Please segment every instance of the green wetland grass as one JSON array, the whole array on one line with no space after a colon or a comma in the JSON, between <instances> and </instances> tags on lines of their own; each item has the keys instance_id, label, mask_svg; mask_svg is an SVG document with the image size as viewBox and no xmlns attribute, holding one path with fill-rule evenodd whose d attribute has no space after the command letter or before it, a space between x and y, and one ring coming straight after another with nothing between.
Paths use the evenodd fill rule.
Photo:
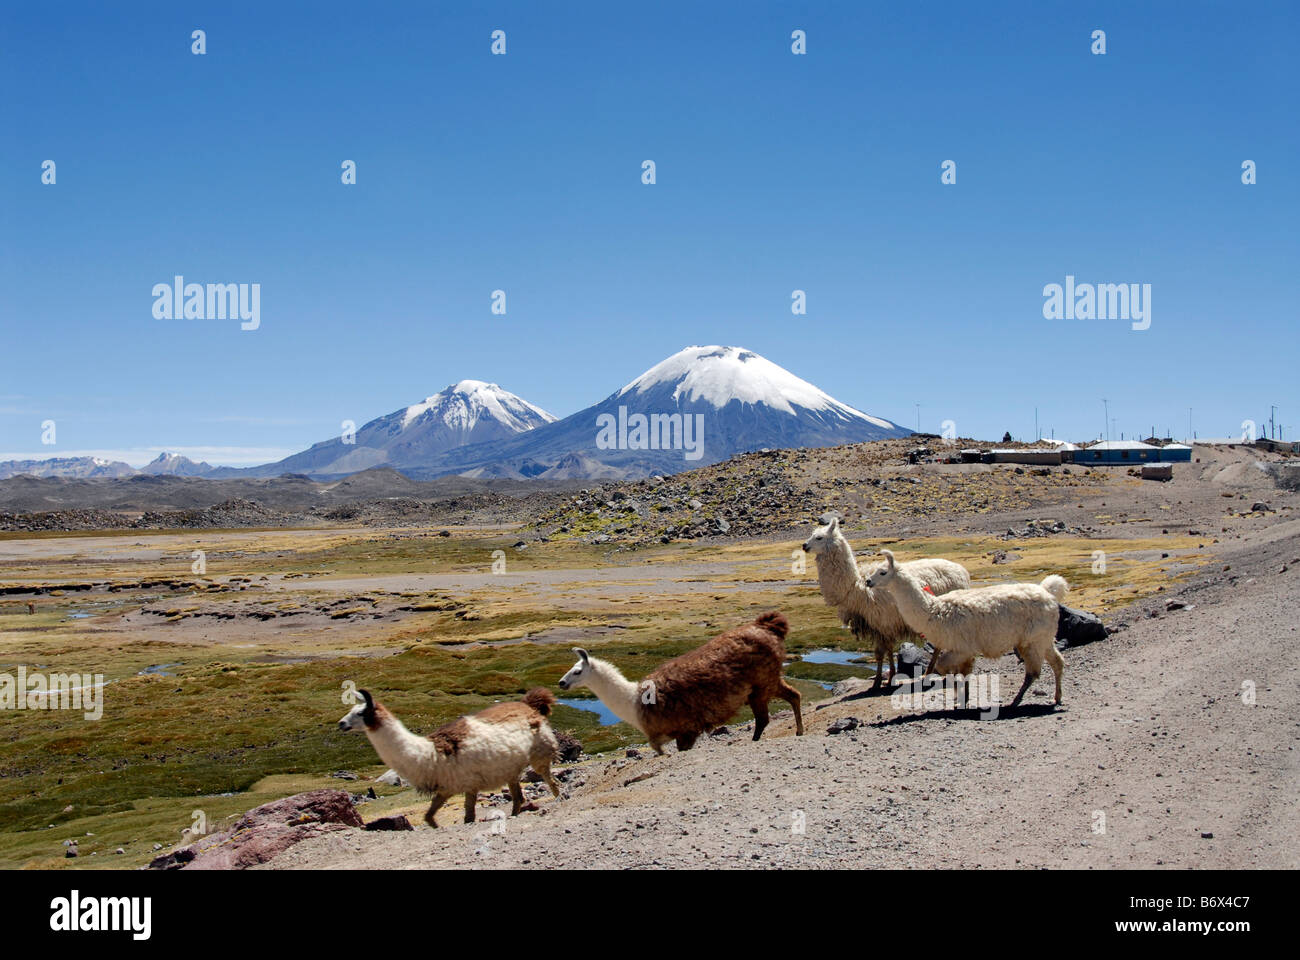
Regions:
<instances>
[{"instance_id":1,"label":"green wetland grass","mask_svg":"<svg viewBox=\"0 0 1300 960\"><path fill-rule=\"evenodd\" d=\"M200 641L190 620L141 632L116 623L159 592L110 594L91 621L66 619L93 599L88 595L44 596L35 616L16 598L0 600L0 672L17 667L105 675L103 719L91 721L72 711L7 711L0 716L0 867L136 868L177 842L200 810L212 826L259 804L300 791L329 785L362 794L382 767L365 736L336 729L350 684L370 690L416 732L429 732L443 722L556 681L574 662L571 646L586 646L636 680L662 662L767 609L782 608L792 622L788 651L859 648L818 594L812 562L802 578L790 574L792 544L684 545L618 553L581 544L544 544L511 553L512 535L439 538L405 532L344 531L298 540L293 531L240 532L237 558L215 551L209 575L247 576L315 572L312 585L329 595L328 577L375 577L427 572L482 571L499 548L523 569L574 572L540 599L528 591L464 591L450 604L346 628L340 639L319 644L256 624L246 627L255 643ZM1095 610L1120 604L1170 583L1161 562L1128 560L1124 552L1150 549L1158 541L1101 541L1115 558L1104 575L1069 574L1085 567L1096 541L1041 540L1022 543L962 538L901 545L900 556L948 555L967 563L976 579L1035 579L1061 569L1077 588L1070 601ZM627 724L601 726L595 713L558 705L552 723L581 740L587 753L611 751L644 742ZM93 538L78 537L68 555L46 565L54 578L61 565L88 579L102 573L115 580L158 575L157 565L129 569L79 554ZM794 664L787 671L810 704L825 694L820 685L852 676L872 677L871 664ZM644 571L644 585L605 601L583 571L621 565ZM413 801L413 791L375 787L380 798L362 809L367 818ZM1187 545L1165 536L1157 544L1187 564ZM1012 564L994 566L988 558L995 547L1021 554ZM262 602L265 596L240 593L215 598L223 604ZM195 597L182 591L167 600L180 611L195 605ZM63 841L77 836L79 857L65 858ZM329 776L344 769L361 775L359 782ZM186 545L206 532L178 537ZM7 582L31 580L5 572ZM276 602L303 600L276 593ZM140 672L166 663L161 674Z\"/></svg>"}]
</instances>

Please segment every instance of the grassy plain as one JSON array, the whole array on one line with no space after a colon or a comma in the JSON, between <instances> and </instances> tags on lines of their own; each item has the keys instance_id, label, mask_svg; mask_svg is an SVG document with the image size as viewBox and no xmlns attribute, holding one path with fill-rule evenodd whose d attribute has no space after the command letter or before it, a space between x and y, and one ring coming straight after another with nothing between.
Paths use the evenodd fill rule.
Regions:
<instances>
[{"instance_id":1,"label":"grassy plain","mask_svg":"<svg viewBox=\"0 0 1300 960\"><path fill-rule=\"evenodd\" d=\"M23 710L0 713L0 867L136 867L179 840L201 810L210 827L263 802L324 785L360 791L369 783L330 777L343 769L368 777L383 771L365 737L337 730L348 683L370 689L413 729L422 731L538 685L551 686L573 662L572 646L589 647L633 677L766 609L781 608L791 619L790 653L855 647L817 591L813 562L799 570L798 539L728 544L675 544L635 550L563 540L515 548L519 536L509 529L457 530L451 537L424 529L238 530L6 538L0 585L39 585L44 593L0 595L0 670L103 674L103 719L88 722L79 712ZM1039 579L1051 571L1071 581L1070 604L1101 613L1156 592L1208 560L1197 537L1120 540L1052 537L1019 541L961 536L907 541L854 539L860 551L890 545L903 559L942 555L965 563L977 582ZM596 714L560 705L553 720L596 754L642 741L626 724L600 726ZM794 663L788 670L810 703L835 679L871 675L869 666ZM411 791L378 786L365 816L420 806ZM65 859L63 840L79 837L79 857ZM205 572L191 571L195 549L204 553ZM1095 551L1105 551L1105 571L1096 573Z\"/></svg>"}]
</instances>

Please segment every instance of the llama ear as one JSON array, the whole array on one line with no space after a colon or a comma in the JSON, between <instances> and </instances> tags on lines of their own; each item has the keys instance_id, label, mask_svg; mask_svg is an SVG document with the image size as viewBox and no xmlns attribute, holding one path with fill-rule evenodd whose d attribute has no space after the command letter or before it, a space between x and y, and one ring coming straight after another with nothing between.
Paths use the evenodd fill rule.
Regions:
<instances>
[{"instance_id":1,"label":"llama ear","mask_svg":"<svg viewBox=\"0 0 1300 960\"><path fill-rule=\"evenodd\" d=\"M579 648L573 648L574 651L584 663L589 661L589 654L585 649Z\"/></svg>"},{"instance_id":2,"label":"llama ear","mask_svg":"<svg viewBox=\"0 0 1300 960\"><path fill-rule=\"evenodd\" d=\"M362 714L362 721L368 725L373 725L375 722L375 705L372 697L369 691L362 689L357 692L364 698L365 703L365 707Z\"/></svg>"},{"instance_id":3,"label":"llama ear","mask_svg":"<svg viewBox=\"0 0 1300 960\"><path fill-rule=\"evenodd\" d=\"M839 518L834 516L828 525L828 530L831 532L835 532L838 528Z\"/></svg>"}]
</instances>

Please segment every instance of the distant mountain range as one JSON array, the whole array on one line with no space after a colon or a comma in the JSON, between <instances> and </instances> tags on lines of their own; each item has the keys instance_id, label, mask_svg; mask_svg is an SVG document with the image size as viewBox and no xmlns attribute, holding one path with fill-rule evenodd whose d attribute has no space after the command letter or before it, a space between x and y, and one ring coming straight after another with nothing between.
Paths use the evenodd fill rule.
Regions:
<instances>
[{"instance_id":1,"label":"distant mountain range","mask_svg":"<svg viewBox=\"0 0 1300 960\"><path fill-rule=\"evenodd\" d=\"M0 480L23 475L39 477L59 477L73 479L116 478L140 475L207 476L218 470L205 462L197 463L179 454L162 453L155 460L138 470L124 462L86 456L82 457L54 458L43 460L14 460L0 462Z\"/></svg>"},{"instance_id":2,"label":"distant mountain range","mask_svg":"<svg viewBox=\"0 0 1300 960\"><path fill-rule=\"evenodd\" d=\"M134 475L138 472L127 463L94 457L71 457L40 460L13 460L0 462L0 480L22 475L46 477L89 478L96 477L121 477Z\"/></svg>"},{"instance_id":3,"label":"distant mountain range","mask_svg":"<svg viewBox=\"0 0 1300 960\"><path fill-rule=\"evenodd\" d=\"M329 438L281 461L249 468L212 467L175 454L162 454L139 472L124 463L85 458L0 463L0 479L20 474L72 477L129 476L139 473L212 478L270 477L296 473L327 480L386 466L418 480L458 474L471 478L615 479L674 473L726 460L736 454L763 448L819 447L909 435L908 428L853 408L752 351L732 346L693 346L672 355L602 401L561 420L493 383L465 379L426 399L366 423L352 435Z\"/></svg>"}]
</instances>

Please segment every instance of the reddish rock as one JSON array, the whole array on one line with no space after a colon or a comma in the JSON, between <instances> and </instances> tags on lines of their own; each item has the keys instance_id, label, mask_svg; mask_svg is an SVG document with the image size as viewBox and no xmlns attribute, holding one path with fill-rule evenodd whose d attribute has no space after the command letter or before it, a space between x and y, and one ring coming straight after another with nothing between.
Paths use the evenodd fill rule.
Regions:
<instances>
[{"instance_id":1,"label":"reddish rock","mask_svg":"<svg viewBox=\"0 0 1300 960\"><path fill-rule=\"evenodd\" d=\"M322 788L263 805L245 813L230 830L206 836L190 845L154 859L149 866L154 869L244 869L270 860L287 848L305 839L350 827L364 827L363 822L346 791Z\"/></svg>"}]
</instances>

